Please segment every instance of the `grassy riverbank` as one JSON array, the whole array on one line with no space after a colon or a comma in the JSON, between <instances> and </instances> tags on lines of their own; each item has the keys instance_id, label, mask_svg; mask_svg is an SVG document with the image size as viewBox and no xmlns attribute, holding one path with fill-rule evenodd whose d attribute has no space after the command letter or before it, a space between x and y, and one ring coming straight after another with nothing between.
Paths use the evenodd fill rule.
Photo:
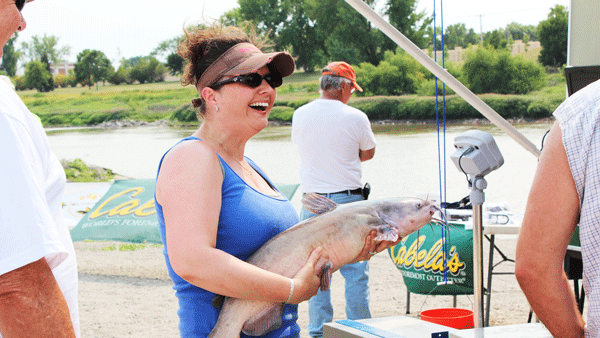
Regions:
<instances>
[{"instance_id":1,"label":"grassy riverbank","mask_svg":"<svg viewBox=\"0 0 600 338\"><path fill-rule=\"evenodd\" d=\"M75 159L71 161L62 159L61 163L65 172L68 182L107 182L115 178L116 174L109 169L99 167L89 166L80 159Z\"/></svg>"},{"instance_id":2,"label":"grassy riverbank","mask_svg":"<svg viewBox=\"0 0 600 338\"><path fill-rule=\"evenodd\" d=\"M151 122L159 120L169 119L176 123L195 123L195 112L189 101L198 96L195 89L190 86L184 87L178 82L165 82L163 83L123 85L109 85L94 87L59 88L52 92L20 91L19 94L31 111L39 116L46 127L57 126L77 126L96 125L106 121L117 120L133 120ZM562 74L553 74L549 79L548 86L541 90L525 95L510 95L484 94L479 97L505 118L514 118L537 119L549 117L553 110L565 99L565 82ZM353 97L349 104L365 111L372 121L389 120L410 120L425 121L435 118L436 97L405 96ZM271 115L271 120L289 122L295 109L319 96L318 87L319 73L297 72L285 79L284 85L278 89L278 97ZM449 120L468 119L481 117L478 112L457 95L449 95L446 99L446 112Z\"/></svg>"}]
</instances>

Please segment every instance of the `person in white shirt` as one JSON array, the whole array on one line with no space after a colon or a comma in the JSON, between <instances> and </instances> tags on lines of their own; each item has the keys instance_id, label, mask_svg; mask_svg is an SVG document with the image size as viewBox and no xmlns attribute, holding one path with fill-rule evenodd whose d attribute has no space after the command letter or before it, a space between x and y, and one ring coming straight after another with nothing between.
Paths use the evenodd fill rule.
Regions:
<instances>
[{"instance_id":1,"label":"person in white shirt","mask_svg":"<svg viewBox=\"0 0 600 338\"><path fill-rule=\"evenodd\" d=\"M62 213L61 199L66 182L65 173L59 161L52 153L43 127L6 82L0 80L0 337L79 337L79 319L77 301L77 268L73 244ZM2 48L14 32L25 29L25 22L21 12L27 0L0 0L0 43Z\"/></svg>"},{"instance_id":2,"label":"person in white shirt","mask_svg":"<svg viewBox=\"0 0 600 338\"><path fill-rule=\"evenodd\" d=\"M322 69L321 86L321 97L297 109L293 115L292 126L292 140L297 146L301 160L300 169L302 193L318 193L340 204L363 200L368 197L368 188L363 188L361 180L361 162L373 159L376 143L368 117L365 113L347 104L354 91L363 89L356 83L356 77L353 68L345 62L332 62ZM345 279L346 314L348 319L359 319L370 318L368 276L368 260L342 266L340 270ZM308 330L311 337L321 337L323 333L323 324L332 320L333 314L329 291L320 291L309 300L309 321ZM303 208L300 214L302 220L315 216Z\"/></svg>"}]
</instances>

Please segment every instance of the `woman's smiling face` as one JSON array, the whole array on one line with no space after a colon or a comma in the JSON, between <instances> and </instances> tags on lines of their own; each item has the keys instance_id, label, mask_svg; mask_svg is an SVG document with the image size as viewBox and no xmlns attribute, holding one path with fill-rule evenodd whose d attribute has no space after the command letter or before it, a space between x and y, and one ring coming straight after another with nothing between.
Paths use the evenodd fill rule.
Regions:
<instances>
[{"instance_id":1,"label":"woman's smiling face","mask_svg":"<svg viewBox=\"0 0 600 338\"><path fill-rule=\"evenodd\" d=\"M230 115L229 117L238 121L247 121L251 127L259 131L265 128L268 123L268 117L276 99L276 89L272 87L263 79L261 84L257 87L253 88L237 83L228 84L221 87L218 91L219 101L218 105L220 111ZM256 72L262 76L264 76L270 72L267 65Z\"/></svg>"}]
</instances>

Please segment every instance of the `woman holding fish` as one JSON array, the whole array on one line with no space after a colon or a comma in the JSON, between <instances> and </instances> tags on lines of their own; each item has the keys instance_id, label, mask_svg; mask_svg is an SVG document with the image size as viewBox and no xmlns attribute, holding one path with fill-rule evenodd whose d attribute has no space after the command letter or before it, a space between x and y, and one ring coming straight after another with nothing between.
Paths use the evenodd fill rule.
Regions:
<instances>
[{"instance_id":1,"label":"woman holding fish","mask_svg":"<svg viewBox=\"0 0 600 338\"><path fill-rule=\"evenodd\" d=\"M320 281L314 268L322 253L321 247L314 250L303 267L291 278L267 271L245 262L248 257L274 236L298 222L297 211L277 189L260 167L244 155L246 142L268 125L269 114L276 97L276 88L282 84L282 78L293 73L295 65L292 56L286 52L262 53L253 34L247 34L239 28L216 26L186 32L186 38L179 47L179 54L188 62L181 83L195 85L200 97L192 101L202 121L200 128L171 148L161 160L157 177L155 200L167 267L179 300L180 334L187 337L207 337L217 321L220 309L212 304L216 295L244 299L284 303L280 327L269 332L265 337L299 337L300 328L297 324L297 304L316 294ZM380 251L385 248L369 237L358 259L369 259L368 251Z\"/></svg>"}]
</instances>

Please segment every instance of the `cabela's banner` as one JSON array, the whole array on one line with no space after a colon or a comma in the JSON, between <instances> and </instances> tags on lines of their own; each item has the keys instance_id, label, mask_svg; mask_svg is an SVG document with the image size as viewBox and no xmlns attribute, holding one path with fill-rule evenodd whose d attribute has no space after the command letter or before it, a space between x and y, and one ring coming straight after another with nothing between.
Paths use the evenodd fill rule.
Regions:
<instances>
[{"instance_id":1,"label":"cabela's banner","mask_svg":"<svg viewBox=\"0 0 600 338\"><path fill-rule=\"evenodd\" d=\"M465 230L464 225L452 224L448 227L447 246L448 250L446 280L453 283L446 285L437 285L444 280L444 273L442 227L434 224L425 226L418 231L409 235L396 245L388 249L391 259L402 274L404 282L409 292L413 293L431 295L450 295L473 294L473 275L472 230Z\"/></svg>"},{"instance_id":2,"label":"cabela's banner","mask_svg":"<svg viewBox=\"0 0 600 338\"><path fill-rule=\"evenodd\" d=\"M154 195L155 179L133 179L129 180L117 180L102 197L85 215L71 231L72 241L93 240L111 240L129 242L138 242L161 243L154 203Z\"/></svg>"}]
</instances>

